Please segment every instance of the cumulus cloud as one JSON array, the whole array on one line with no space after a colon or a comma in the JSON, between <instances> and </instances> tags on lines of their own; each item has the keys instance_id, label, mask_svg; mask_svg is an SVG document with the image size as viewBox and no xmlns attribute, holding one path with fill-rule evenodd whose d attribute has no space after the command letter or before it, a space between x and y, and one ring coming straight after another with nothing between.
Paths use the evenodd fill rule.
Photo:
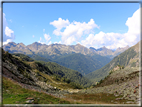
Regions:
<instances>
[{"instance_id":1,"label":"cumulus cloud","mask_svg":"<svg viewBox=\"0 0 142 107\"><path fill-rule=\"evenodd\" d=\"M53 31L53 34L57 35L55 36L60 36L58 35L62 36L61 39L62 39L62 43L66 44L68 45L74 43L72 42L77 42L84 34L88 34L92 31L93 31L94 28L99 28L99 27L96 23L95 25L95 21L93 19L89 19L91 20L87 23L86 22L82 22L84 23L73 21L71 24L68 19L65 20L61 18L59 18L59 19L49 23L55 27L57 28ZM62 32L61 30L64 28L64 29Z\"/></svg>"},{"instance_id":2,"label":"cumulus cloud","mask_svg":"<svg viewBox=\"0 0 142 107\"><path fill-rule=\"evenodd\" d=\"M15 37L14 32L13 30L9 28L5 17L6 16L4 12L3 14L3 45L13 41ZM1 8L0 11L1 13ZM0 22L0 24L1 24L1 23Z\"/></svg>"},{"instance_id":3,"label":"cumulus cloud","mask_svg":"<svg viewBox=\"0 0 142 107\"><path fill-rule=\"evenodd\" d=\"M12 39L7 39L4 43L3 41L3 45L5 45L9 43L10 42L12 42Z\"/></svg>"},{"instance_id":4,"label":"cumulus cloud","mask_svg":"<svg viewBox=\"0 0 142 107\"><path fill-rule=\"evenodd\" d=\"M58 18L58 20L55 20L52 22L49 23L54 26L54 27L58 29L63 29L61 28L65 27L70 24L69 20L67 19L65 20L61 18Z\"/></svg>"},{"instance_id":5,"label":"cumulus cloud","mask_svg":"<svg viewBox=\"0 0 142 107\"><path fill-rule=\"evenodd\" d=\"M44 34L44 37L46 40L47 43L51 38L49 34Z\"/></svg>"},{"instance_id":6,"label":"cumulus cloud","mask_svg":"<svg viewBox=\"0 0 142 107\"><path fill-rule=\"evenodd\" d=\"M13 31L6 26L5 31L5 35L9 37L13 37L12 36L14 33L14 31Z\"/></svg>"},{"instance_id":7,"label":"cumulus cloud","mask_svg":"<svg viewBox=\"0 0 142 107\"><path fill-rule=\"evenodd\" d=\"M105 46L110 49L115 49L120 47L124 47L128 45L131 46L135 45L136 43L140 41L140 9L139 9L132 15L133 16L128 18L125 24L126 24L127 27L128 25L128 30L127 32L122 34L120 33L112 33L114 32L109 33L105 33L102 31L101 31L97 34L93 35L95 34L89 34L89 35L86 39L81 41L81 44L87 47L88 47L92 46L96 48L101 48L99 47Z\"/></svg>"},{"instance_id":8,"label":"cumulus cloud","mask_svg":"<svg viewBox=\"0 0 142 107\"><path fill-rule=\"evenodd\" d=\"M53 33L54 34L58 36L62 34L61 33L60 31L63 27L64 28L70 24L69 20L67 19L65 20L61 18L58 18L58 20L55 20L52 22L49 23L54 26L56 28L58 28L54 30Z\"/></svg>"},{"instance_id":9,"label":"cumulus cloud","mask_svg":"<svg viewBox=\"0 0 142 107\"><path fill-rule=\"evenodd\" d=\"M32 37L34 38L36 36L33 35Z\"/></svg>"},{"instance_id":10,"label":"cumulus cloud","mask_svg":"<svg viewBox=\"0 0 142 107\"><path fill-rule=\"evenodd\" d=\"M40 37L40 40L38 42L42 44L45 44L42 39L42 37Z\"/></svg>"}]
</instances>

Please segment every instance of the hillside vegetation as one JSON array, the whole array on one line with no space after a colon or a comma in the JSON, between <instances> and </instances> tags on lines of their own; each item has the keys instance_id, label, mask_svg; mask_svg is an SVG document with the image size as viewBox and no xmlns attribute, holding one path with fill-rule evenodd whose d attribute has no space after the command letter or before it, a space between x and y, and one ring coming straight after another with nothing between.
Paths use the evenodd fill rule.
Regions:
<instances>
[{"instance_id":1,"label":"hillside vegetation","mask_svg":"<svg viewBox=\"0 0 142 107\"><path fill-rule=\"evenodd\" d=\"M89 73L102 67L110 61L109 58L103 57L105 58L103 58L98 55L93 56L85 55L79 53L76 53L72 54L60 57L55 60L55 62L61 65L71 69L76 70L83 74L84 75L88 74Z\"/></svg>"},{"instance_id":2,"label":"hillside vegetation","mask_svg":"<svg viewBox=\"0 0 142 107\"><path fill-rule=\"evenodd\" d=\"M102 68L90 73L91 74L86 75L85 77L86 77L94 82L94 83L102 79L110 73L108 72L116 66L116 65L120 65L126 67L126 66L131 67L138 67L139 65L139 43L136 44L136 45L130 48L124 52L112 59L114 60L111 61L103 67Z\"/></svg>"},{"instance_id":3,"label":"hillside vegetation","mask_svg":"<svg viewBox=\"0 0 142 107\"><path fill-rule=\"evenodd\" d=\"M61 79L61 80L66 81L69 83L71 82L75 82L70 84L72 84L77 85L75 86L79 88L80 85L84 87L87 87L91 85L92 84L89 79L88 79L83 76L82 75L82 74L77 71L70 69L69 69L54 62L49 62L37 61L44 65L48 67L54 74L58 75Z\"/></svg>"},{"instance_id":4,"label":"hillside vegetation","mask_svg":"<svg viewBox=\"0 0 142 107\"><path fill-rule=\"evenodd\" d=\"M49 87L48 85L51 85L60 89L65 88L66 85L66 89L69 88L81 88L91 85L91 82L80 74L79 72L63 67L55 63L50 63L46 65L46 62L44 62L40 63L39 61L35 61L29 57L25 55L20 54L16 54L12 55L7 52L3 51L3 59L2 57L3 65L3 70L4 75L5 75L19 81L20 82L37 86L38 85L40 85L40 87L44 87L44 84L48 84L47 85L47 87L45 85L45 88ZM49 69L48 67L49 65Z\"/></svg>"}]
</instances>

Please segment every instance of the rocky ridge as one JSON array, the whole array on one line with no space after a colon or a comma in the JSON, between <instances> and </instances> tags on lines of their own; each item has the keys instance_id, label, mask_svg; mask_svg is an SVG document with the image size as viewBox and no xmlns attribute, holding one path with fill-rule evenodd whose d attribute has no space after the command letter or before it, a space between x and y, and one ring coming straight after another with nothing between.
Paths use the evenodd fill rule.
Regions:
<instances>
[{"instance_id":1,"label":"rocky ridge","mask_svg":"<svg viewBox=\"0 0 142 107\"><path fill-rule=\"evenodd\" d=\"M140 79L139 76L139 67L135 67L129 68L131 67L127 67L123 69L114 69L116 70L112 69L115 71L111 71L111 72L108 76L103 79L105 80L100 80L95 87L87 90L81 91L79 92L84 93L107 93L115 95L117 98L114 100L110 102L119 103L116 101L121 100L125 100L123 99L129 100L125 103L133 104L131 103L140 104L140 88L141 86L139 80ZM117 68L119 67L114 67Z\"/></svg>"}]
</instances>

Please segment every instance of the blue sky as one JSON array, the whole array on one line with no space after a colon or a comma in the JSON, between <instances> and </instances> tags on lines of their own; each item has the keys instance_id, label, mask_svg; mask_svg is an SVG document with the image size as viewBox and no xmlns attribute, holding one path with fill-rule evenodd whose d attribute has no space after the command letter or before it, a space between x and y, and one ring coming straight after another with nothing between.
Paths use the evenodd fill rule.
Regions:
<instances>
[{"instance_id":1,"label":"blue sky","mask_svg":"<svg viewBox=\"0 0 142 107\"><path fill-rule=\"evenodd\" d=\"M34 42L38 42L49 45L53 43L59 43L69 45L74 45L78 43L87 47L91 47L98 48L105 46L111 49L115 49L119 47L124 47L128 45L131 46L135 44L139 41L140 31L140 7L139 3L3 3L3 44L7 44L7 43L12 41L16 43L23 43L26 45L32 44Z\"/></svg>"}]
</instances>

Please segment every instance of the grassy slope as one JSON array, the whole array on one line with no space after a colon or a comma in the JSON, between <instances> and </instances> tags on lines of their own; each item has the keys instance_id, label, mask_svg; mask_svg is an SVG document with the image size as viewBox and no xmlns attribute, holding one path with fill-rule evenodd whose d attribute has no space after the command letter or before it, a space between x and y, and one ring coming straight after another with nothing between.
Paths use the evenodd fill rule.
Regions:
<instances>
[{"instance_id":1,"label":"grassy slope","mask_svg":"<svg viewBox=\"0 0 142 107\"><path fill-rule=\"evenodd\" d=\"M53 87L57 87L61 89L64 88L62 89L73 88L81 88L80 84L81 85L86 87L91 85L91 82L80 74L79 72L66 68L55 63L49 62L39 61L35 61L29 57L25 55L21 54L14 54L14 55L17 59L18 61L18 59L22 62L23 66L24 64L29 66L29 70L30 69L37 73L37 78L41 80L42 81L44 81L49 84L55 86ZM11 58L7 60L12 60L12 57L14 61L14 57L11 56ZM24 69L22 68L24 67L20 68L20 69ZM51 74L50 76L47 74ZM18 63L20 63L19 61Z\"/></svg>"},{"instance_id":2,"label":"grassy slope","mask_svg":"<svg viewBox=\"0 0 142 107\"><path fill-rule=\"evenodd\" d=\"M71 102L63 100L64 99L60 99L50 95L48 95L42 92L39 92L35 91L22 88L21 86L11 80L7 78L3 77L3 87L2 85L3 89L3 104L26 104L27 98L30 97L34 99L35 100L31 103L34 104L70 104Z\"/></svg>"},{"instance_id":3,"label":"grassy slope","mask_svg":"<svg viewBox=\"0 0 142 107\"><path fill-rule=\"evenodd\" d=\"M40 63L41 63L49 68L54 74L59 75L62 79L62 77L75 83L77 84L75 85L81 85L85 87L92 85L91 84L91 83L88 79L83 76L82 75L82 74L77 71L70 69L69 69L58 64L53 62L46 62L40 61Z\"/></svg>"}]
</instances>

